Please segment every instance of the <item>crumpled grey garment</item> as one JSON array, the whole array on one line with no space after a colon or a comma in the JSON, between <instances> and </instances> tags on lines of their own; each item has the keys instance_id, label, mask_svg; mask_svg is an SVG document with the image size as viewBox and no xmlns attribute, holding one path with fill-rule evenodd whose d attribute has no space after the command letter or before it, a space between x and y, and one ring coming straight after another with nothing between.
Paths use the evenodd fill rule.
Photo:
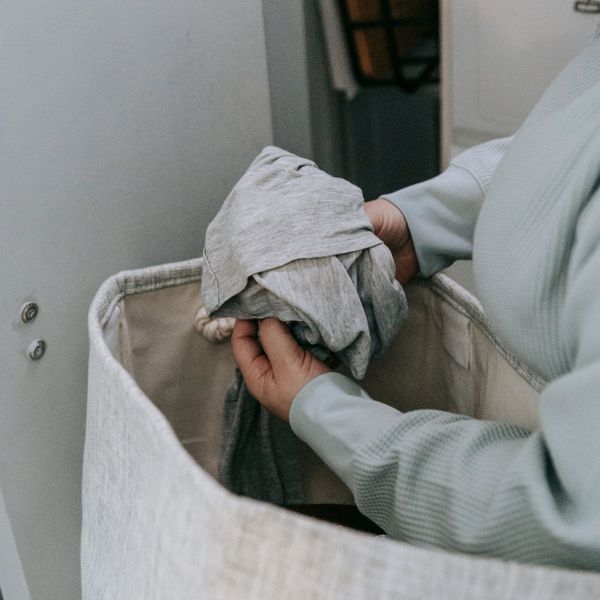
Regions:
<instances>
[{"instance_id":1,"label":"crumpled grey garment","mask_svg":"<svg viewBox=\"0 0 600 600\"><path fill-rule=\"evenodd\" d=\"M334 355L359 379L364 377L370 358L384 351L397 332L407 312L406 298L401 286L395 279L395 265L390 251L373 233L360 189L346 181L326 174L311 161L271 146L262 151L230 193L220 211L207 229L201 290L205 308L211 317L229 317L252 319L274 316L287 323L298 342L321 359ZM267 414L249 394L239 375L226 397L220 479L233 492L281 504L304 502L298 471L294 462L294 437L287 424L274 426L276 418Z\"/></svg>"}]
</instances>

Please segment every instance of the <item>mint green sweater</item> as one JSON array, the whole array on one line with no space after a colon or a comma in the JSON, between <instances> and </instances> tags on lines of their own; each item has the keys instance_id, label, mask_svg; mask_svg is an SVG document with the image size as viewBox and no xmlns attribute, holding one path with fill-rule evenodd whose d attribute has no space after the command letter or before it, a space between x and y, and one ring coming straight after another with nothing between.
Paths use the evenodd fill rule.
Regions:
<instances>
[{"instance_id":1,"label":"mint green sweater","mask_svg":"<svg viewBox=\"0 0 600 600\"><path fill-rule=\"evenodd\" d=\"M508 348L548 380L539 402L540 430L535 432L433 410L420 410L404 414L373 400L353 381L335 373L322 375L304 387L291 405L291 426L349 486L360 509L393 537L409 542L527 562L600 570L600 41L599 36L558 76L514 137L495 141L464 152L437 178L385 196L404 212L412 233L422 274L428 276L459 258L473 258L476 289L492 328Z\"/></svg>"}]
</instances>

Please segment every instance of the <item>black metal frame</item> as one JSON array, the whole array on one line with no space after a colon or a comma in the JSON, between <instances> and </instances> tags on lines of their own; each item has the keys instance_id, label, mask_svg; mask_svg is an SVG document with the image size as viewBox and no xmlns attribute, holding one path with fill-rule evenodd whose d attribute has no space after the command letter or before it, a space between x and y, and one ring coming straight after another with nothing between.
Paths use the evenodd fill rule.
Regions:
<instances>
[{"instance_id":1,"label":"black metal frame","mask_svg":"<svg viewBox=\"0 0 600 600\"><path fill-rule=\"evenodd\" d=\"M354 73L359 83L365 86L388 85L397 85L403 90L410 93L415 91L425 84L439 83L438 71L440 50L439 31L439 9L437 0L429 0L432 5L432 19L393 19L389 0L379 0L381 9L382 19L374 21L353 21L351 17L345 0L338 0ZM393 76L389 79L376 79L366 76L362 71L354 36L354 31L378 27L385 30L387 46L393 70ZM436 53L431 56L400 56L396 42L394 28L408 25L422 25L431 26L435 33L435 43ZM407 77L403 68L408 65L422 65L421 69L415 77Z\"/></svg>"}]
</instances>

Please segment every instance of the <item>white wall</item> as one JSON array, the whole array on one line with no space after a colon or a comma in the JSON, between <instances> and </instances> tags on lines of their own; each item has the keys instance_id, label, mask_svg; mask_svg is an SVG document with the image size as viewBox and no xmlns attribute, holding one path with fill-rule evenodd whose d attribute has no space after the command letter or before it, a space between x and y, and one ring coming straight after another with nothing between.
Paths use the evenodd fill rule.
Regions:
<instances>
[{"instance_id":1,"label":"white wall","mask_svg":"<svg viewBox=\"0 0 600 600\"><path fill-rule=\"evenodd\" d=\"M447 21L445 25L451 40L451 76L452 97L454 142L460 149L494 137L500 137L514 133L546 88L567 63L586 46L600 22L597 15L576 13L573 9L574 2L570 0L505 0L501 2L486 2L479 0L443 0Z\"/></svg>"},{"instance_id":2,"label":"white wall","mask_svg":"<svg viewBox=\"0 0 600 600\"><path fill-rule=\"evenodd\" d=\"M450 158L469 147L493 138L506 136L514 133L547 87L567 63L587 45L600 22L597 15L575 13L572 0L506 0L502 2L486 2L482 0L441 0L443 61L442 72L442 167L446 167ZM457 261L448 271L451 276L471 291L475 291L471 261Z\"/></svg>"},{"instance_id":3,"label":"white wall","mask_svg":"<svg viewBox=\"0 0 600 600\"><path fill-rule=\"evenodd\" d=\"M80 475L84 433L87 348L86 313L91 297L103 279L118 270L199 256L204 230L233 183L262 146L272 141L261 0L99 0L94 2L21 0L3 3L0 31L0 121L0 282L0 353L2 360L0 403L0 485L33 600L79 598ZM18 322L17 314L22 301L32 298L40 302L41 314L30 326ZM47 355L36 364L24 355L31 339L40 336L48 341ZM19 573L0 571L0 585L7 600L23 600L9 595ZM0 540L3 555L11 551L5 540Z\"/></svg>"}]
</instances>

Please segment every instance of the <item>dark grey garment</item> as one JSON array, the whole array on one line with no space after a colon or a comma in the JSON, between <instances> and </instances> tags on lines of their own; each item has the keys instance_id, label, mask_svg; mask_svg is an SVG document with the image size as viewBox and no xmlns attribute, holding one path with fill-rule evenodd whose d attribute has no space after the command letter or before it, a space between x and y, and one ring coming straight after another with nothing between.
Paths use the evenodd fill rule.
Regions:
<instances>
[{"instance_id":1,"label":"dark grey garment","mask_svg":"<svg viewBox=\"0 0 600 600\"><path fill-rule=\"evenodd\" d=\"M274 147L267 147L257 157L229 195L220 211L207 229L202 284L204 306L211 317L229 317L252 319L274 316L287 323L297 340L322 360L334 354L359 379L364 377L370 358L384 350L392 340L407 312L406 298L401 286L395 279L395 265L390 251L374 234L366 212L361 191L347 181L332 177L317 168L314 163ZM227 487L237 493L278 503L302 502L291 429L267 414L249 394L238 376L236 385L227 395L223 435L223 452L220 462L220 478Z\"/></svg>"},{"instance_id":2,"label":"dark grey garment","mask_svg":"<svg viewBox=\"0 0 600 600\"><path fill-rule=\"evenodd\" d=\"M238 369L236 369L235 378L226 395L224 409L224 434L219 463L219 475L222 484L233 493L271 502L280 505L300 504L305 501L296 453L297 439L288 424L272 416L250 395Z\"/></svg>"}]
</instances>

